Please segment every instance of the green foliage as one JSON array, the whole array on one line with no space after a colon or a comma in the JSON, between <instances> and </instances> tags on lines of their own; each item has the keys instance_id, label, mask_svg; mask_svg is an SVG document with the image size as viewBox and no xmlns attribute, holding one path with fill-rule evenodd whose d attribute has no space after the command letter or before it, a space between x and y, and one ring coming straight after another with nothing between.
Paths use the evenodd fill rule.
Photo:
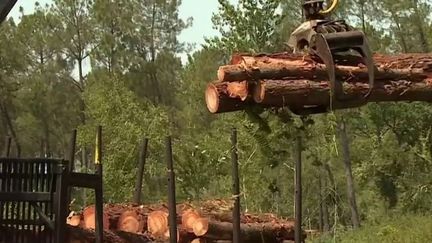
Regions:
<instances>
[{"instance_id":1,"label":"green foliage","mask_svg":"<svg viewBox=\"0 0 432 243\"><path fill-rule=\"evenodd\" d=\"M344 231L338 232L336 238L330 237L310 241L313 242L327 243L333 242L357 242L361 243L364 242L403 243L408 242L412 243L429 242L432 240L432 233L430 230L432 223L431 217L418 215L413 215L412 214L401 216L383 217L379 223L373 224L369 224L362 228L361 230L349 232Z\"/></svg>"},{"instance_id":2,"label":"green foliage","mask_svg":"<svg viewBox=\"0 0 432 243\"><path fill-rule=\"evenodd\" d=\"M88 86L84 94L84 99L87 105L87 114L91 121L81 128L82 140L88 145L92 145L95 140L94 132L96 125L100 125L105 129L103 130L104 136L104 149L103 153L104 159L104 176L105 190L111 200L116 201L128 199L132 197L132 190L136 173L138 149L138 146L145 136L152 141L152 147L151 155L148 160L148 171L154 174L160 167L160 152L154 152L162 149L162 145L160 141L169 133L169 127L168 118L165 112L161 109L150 104L150 102L139 102L131 90L126 89L124 78L119 75L115 75L111 76L104 72L97 72L90 76ZM161 128L166 128L166 130L161 130Z\"/></svg>"},{"instance_id":3,"label":"green foliage","mask_svg":"<svg viewBox=\"0 0 432 243\"><path fill-rule=\"evenodd\" d=\"M256 0L240 0L236 7L227 0L219 0L219 13L212 15L212 21L215 28L219 31L222 36L221 38L217 37L207 40L210 46L214 46L219 48L227 53L238 52L266 52L271 50L277 42L278 34L276 29L282 18L277 11L281 0L272 0L268 1Z\"/></svg>"}]
</instances>

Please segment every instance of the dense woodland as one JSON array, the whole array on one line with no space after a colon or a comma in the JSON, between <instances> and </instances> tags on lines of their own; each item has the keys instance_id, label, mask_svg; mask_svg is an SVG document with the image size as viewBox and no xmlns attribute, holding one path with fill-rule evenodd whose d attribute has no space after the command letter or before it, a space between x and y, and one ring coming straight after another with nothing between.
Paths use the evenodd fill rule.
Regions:
<instances>
[{"instance_id":1,"label":"dense woodland","mask_svg":"<svg viewBox=\"0 0 432 243\"><path fill-rule=\"evenodd\" d=\"M103 125L104 198L106 202L131 201L135 181L140 144L145 136L150 139L143 190L143 200L147 202L166 201L165 136L173 136L178 201L231 197L230 131L232 127L238 128L242 211L273 212L292 217L294 207L294 142L297 135L302 134L304 144L303 213L305 226L335 232L345 228L356 228L379 221L384 217L398 215L430 215L432 210L432 109L429 103L375 103L359 108L306 117L293 116L287 109L267 110L251 108L245 111L214 115L208 112L204 99L205 84L216 78L217 67L227 63L233 52L261 53L285 51L289 35L301 21L302 15L299 0L241 0L234 4L227 0L219 0L219 9L212 17L213 25L222 35L208 39L198 51L189 52L187 63L182 64L178 54L189 51L189 43L180 43L177 36L194 22L178 18L181 0L54 0L52 6L36 6L35 13L8 20L0 26L0 137L12 136L12 155L21 157L42 156L62 157L67 155L71 130L78 128L77 170L91 170L96 126ZM388 53L432 52L432 2L423 0L342 0L335 17L342 17L366 33L375 52ZM93 194L75 191L76 206L84 205ZM6 143L1 138L0 149Z\"/></svg>"}]
</instances>

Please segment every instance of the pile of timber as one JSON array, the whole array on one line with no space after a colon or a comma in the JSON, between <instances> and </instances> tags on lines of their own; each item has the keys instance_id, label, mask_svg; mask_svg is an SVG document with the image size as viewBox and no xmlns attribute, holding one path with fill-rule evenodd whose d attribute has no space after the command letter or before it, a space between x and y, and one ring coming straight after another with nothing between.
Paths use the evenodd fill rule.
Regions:
<instances>
[{"instance_id":1,"label":"pile of timber","mask_svg":"<svg viewBox=\"0 0 432 243\"><path fill-rule=\"evenodd\" d=\"M168 214L168 207L164 204L150 205L122 204L105 204L103 213L106 242L167 242L170 238ZM195 243L204 242L231 242L233 233L232 214L232 204L224 200L214 200L197 203L177 204L177 242L191 242ZM241 232L242 242L259 243L257 242L276 243L294 240L294 220L282 218L272 214L254 214L242 213L241 218ZM95 229L95 214L94 205L90 205L79 213L73 213L66 219L73 236L74 242L91 242L90 236L94 238L94 233L88 234ZM302 232L305 239L306 233ZM117 241L110 240L115 238Z\"/></svg>"},{"instance_id":2,"label":"pile of timber","mask_svg":"<svg viewBox=\"0 0 432 243\"><path fill-rule=\"evenodd\" d=\"M308 106L328 106L330 102L330 86L326 66L313 57L289 53L275 53L258 55L244 54L235 54L228 65L220 66L217 72L217 80L208 84L205 93L205 97L208 110L212 113L221 113L242 110L249 106L260 106L266 108L274 108L287 107L292 108ZM375 54L373 58L375 63L375 84L371 93L366 102L411 101L432 101L432 54L407 54L389 55ZM369 91L367 68L361 63L359 64L360 59L351 56L350 58L337 57L336 74L337 80L343 82L344 97L361 100ZM335 109L350 107L333 107Z\"/></svg>"}]
</instances>

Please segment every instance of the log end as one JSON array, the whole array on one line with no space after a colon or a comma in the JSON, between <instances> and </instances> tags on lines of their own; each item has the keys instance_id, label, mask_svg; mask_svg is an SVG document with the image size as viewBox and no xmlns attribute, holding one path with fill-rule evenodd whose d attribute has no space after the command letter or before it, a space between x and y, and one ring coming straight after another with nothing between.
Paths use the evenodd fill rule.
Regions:
<instances>
[{"instance_id":1,"label":"log end","mask_svg":"<svg viewBox=\"0 0 432 243\"><path fill-rule=\"evenodd\" d=\"M213 114L217 113L230 112L234 111L243 110L245 106L251 105L247 100L243 101L242 102L241 95L235 94L229 95L228 86L230 85L226 82L217 82L213 83L208 83L205 93L205 99L208 110ZM238 86L245 86L245 84Z\"/></svg>"},{"instance_id":2,"label":"log end","mask_svg":"<svg viewBox=\"0 0 432 243\"><path fill-rule=\"evenodd\" d=\"M83 227L87 229L95 229L96 221L96 214L95 207L93 206L88 206L90 207L85 208L83 212ZM108 215L104 210L103 215L103 228L105 229L109 229L109 217Z\"/></svg>"},{"instance_id":3,"label":"log end","mask_svg":"<svg viewBox=\"0 0 432 243\"><path fill-rule=\"evenodd\" d=\"M79 226L81 223L81 215L71 215L73 216L69 216L67 219L67 224L71 225L72 226Z\"/></svg>"},{"instance_id":4,"label":"log end","mask_svg":"<svg viewBox=\"0 0 432 243\"><path fill-rule=\"evenodd\" d=\"M209 84L207 87L205 94L205 98L207 107L210 112L212 113L216 113L219 111L219 107L220 103L219 95L217 87L213 84Z\"/></svg>"},{"instance_id":5,"label":"log end","mask_svg":"<svg viewBox=\"0 0 432 243\"><path fill-rule=\"evenodd\" d=\"M136 233L142 232L144 226L140 219L138 214L134 211L133 210L129 210L122 213L118 221L117 228L119 230L127 232Z\"/></svg>"},{"instance_id":6,"label":"log end","mask_svg":"<svg viewBox=\"0 0 432 243\"><path fill-rule=\"evenodd\" d=\"M200 218L200 216L198 212L192 209L187 209L182 215L182 226L187 232L192 233L193 231L193 226L196 220Z\"/></svg>"},{"instance_id":7,"label":"log end","mask_svg":"<svg viewBox=\"0 0 432 243\"><path fill-rule=\"evenodd\" d=\"M245 101L247 99L248 95L248 85L247 81L242 81L238 82L231 82L227 84L227 91L231 98L240 98L241 101Z\"/></svg>"},{"instance_id":8,"label":"log end","mask_svg":"<svg viewBox=\"0 0 432 243\"><path fill-rule=\"evenodd\" d=\"M72 211L66 219L66 224L73 226L80 226L81 222L81 214L77 214L77 213Z\"/></svg>"},{"instance_id":9,"label":"log end","mask_svg":"<svg viewBox=\"0 0 432 243\"><path fill-rule=\"evenodd\" d=\"M159 236L163 236L169 228L168 227L168 213L164 211L157 210L152 212L148 215L147 224L147 229L152 235L157 237Z\"/></svg>"},{"instance_id":10,"label":"log end","mask_svg":"<svg viewBox=\"0 0 432 243\"><path fill-rule=\"evenodd\" d=\"M243 56L242 55L246 54L244 53L245 54L241 53L235 53L237 54L233 54L231 57L231 59L229 63L231 65L233 65L241 63L243 59Z\"/></svg>"},{"instance_id":11,"label":"log end","mask_svg":"<svg viewBox=\"0 0 432 243\"><path fill-rule=\"evenodd\" d=\"M196 236L204 236L208 231L209 224L209 220L206 218L200 218L196 220L193 226L193 231Z\"/></svg>"},{"instance_id":12,"label":"log end","mask_svg":"<svg viewBox=\"0 0 432 243\"><path fill-rule=\"evenodd\" d=\"M224 81L225 79L225 72L223 68L223 66L219 67L219 68L217 72L217 77L219 81Z\"/></svg>"}]
</instances>

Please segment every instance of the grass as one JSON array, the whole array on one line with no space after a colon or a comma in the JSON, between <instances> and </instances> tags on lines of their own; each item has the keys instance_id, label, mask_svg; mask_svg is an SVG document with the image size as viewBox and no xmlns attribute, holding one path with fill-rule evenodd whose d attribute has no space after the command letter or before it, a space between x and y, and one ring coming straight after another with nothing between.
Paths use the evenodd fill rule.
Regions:
<instances>
[{"instance_id":1,"label":"grass","mask_svg":"<svg viewBox=\"0 0 432 243\"><path fill-rule=\"evenodd\" d=\"M375 242L384 243L419 243L432 242L432 216L406 216L394 217L387 219L385 219L378 224L373 225L369 225L364 221L362 228L358 230L344 231L337 232L336 237L332 236L325 236L308 241L311 243L331 243L335 242L340 243L364 242L371 243Z\"/></svg>"}]
</instances>

